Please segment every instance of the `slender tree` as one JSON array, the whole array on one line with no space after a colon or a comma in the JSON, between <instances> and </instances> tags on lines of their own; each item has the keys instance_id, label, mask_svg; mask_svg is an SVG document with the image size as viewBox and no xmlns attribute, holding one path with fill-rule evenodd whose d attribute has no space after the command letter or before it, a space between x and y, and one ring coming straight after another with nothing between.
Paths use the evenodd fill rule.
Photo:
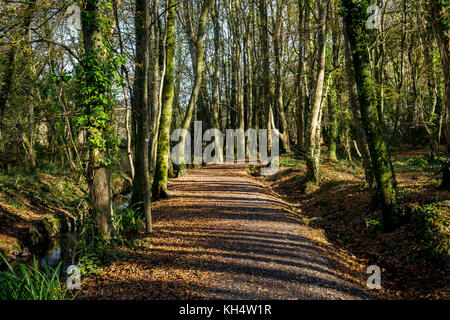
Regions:
<instances>
[{"instance_id":1,"label":"slender tree","mask_svg":"<svg viewBox=\"0 0 450 320\"><path fill-rule=\"evenodd\" d=\"M211 0L204 0L203 3L198 25L197 36L195 47L195 77L194 84L188 106L186 110L182 124L183 133L180 137L180 145L178 157L180 163L178 171L179 176L186 173L185 151L185 147L187 131L190 127L193 118L194 110L200 91L202 83L203 75L204 53L204 35L206 22L211 4Z\"/></svg>"},{"instance_id":2,"label":"slender tree","mask_svg":"<svg viewBox=\"0 0 450 320\"><path fill-rule=\"evenodd\" d=\"M172 118L172 108L174 96L174 92L175 54L175 12L176 0L170 0L167 2L168 8L167 7L168 13L166 26L167 30L166 51L166 70L163 84L162 99L162 112L161 117L157 159L153 185L153 189L152 196L157 199L167 197L167 185L169 166L170 140L170 129Z\"/></svg>"},{"instance_id":3,"label":"slender tree","mask_svg":"<svg viewBox=\"0 0 450 320\"><path fill-rule=\"evenodd\" d=\"M133 107L134 120L136 124L135 149L135 177L133 181L133 186L131 203L135 210L139 211L146 219L146 229L148 233L152 232L151 209L151 193L149 149L150 139L150 134L149 87L149 65L150 54L149 49L150 37L149 30L150 26L149 21L149 4L147 0L136 0L135 9L136 56Z\"/></svg>"},{"instance_id":4,"label":"slender tree","mask_svg":"<svg viewBox=\"0 0 450 320\"><path fill-rule=\"evenodd\" d=\"M308 132L307 151L307 180L315 183L319 182L319 174L321 138L321 122L323 111L324 89L326 62L327 34L327 17L329 4L328 1L324 4L319 4L319 27L318 38L319 46L318 50L319 54L318 72L316 84L315 97L314 103L311 114L312 117Z\"/></svg>"}]
</instances>

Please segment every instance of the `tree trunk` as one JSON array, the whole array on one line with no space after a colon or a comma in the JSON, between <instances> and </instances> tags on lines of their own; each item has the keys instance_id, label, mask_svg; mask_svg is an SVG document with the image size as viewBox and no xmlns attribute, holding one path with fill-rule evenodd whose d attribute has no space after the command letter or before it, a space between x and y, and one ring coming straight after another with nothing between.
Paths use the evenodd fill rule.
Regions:
<instances>
[{"instance_id":1,"label":"tree trunk","mask_svg":"<svg viewBox=\"0 0 450 320\"><path fill-rule=\"evenodd\" d=\"M342 0L344 16L344 22L347 35L346 40L349 46L353 60L352 66L354 71L359 103L363 125L366 133L372 162L372 167L377 186L376 191L377 200L383 213L383 223L386 230L390 230L399 222L396 207L396 185L395 178L386 144L383 137L381 121L379 117L370 71L370 65L368 49L373 43L373 36L369 35L371 31L365 28L367 19L366 15L367 9L370 4L368 0L364 0L357 3L353 0Z\"/></svg>"},{"instance_id":2,"label":"tree trunk","mask_svg":"<svg viewBox=\"0 0 450 320\"><path fill-rule=\"evenodd\" d=\"M305 146L305 134L304 136L305 128L304 114L303 83L304 61L305 55L304 42L302 38L303 33L304 17L304 13L305 9L303 0L298 0L298 31L299 35L298 64L297 87L298 98L297 109L298 120L297 121L297 145L301 151Z\"/></svg>"},{"instance_id":3,"label":"tree trunk","mask_svg":"<svg viewBox=\"0 0 450 320\"><path fill-rule=\"evenodd\" d=\"M167 186L169 166L170 140L170 129L172 117L172 109L174 94L174 79L175 57L175 0L169 0L168 3L167 28L166 51L166 68L163 85L162 100L162 107L157 158L156 166L153 183L153 189L152 194L154 199L166 198L168 195L167 190Z\"/></svg>"},{"instance_id":4,"label":"tree trunk","mask_svg":"<svg viewBox=\"0 0 450 320\"><path fill-rule=\"evenodd\" d=\"M126 80L122 86L123 96L124 94L125 108L126 113L125 118L125 127L127 142L127 151L128 161L130 168L131 179L134 180L135 174L134 163L133 159L132 146L132 141L130 125L130 120L131 116L129 98L128 92L129 84L129 80L127 70L125 66L121 66L121 76ZM120 24L118 13L118 7L121 0L113 0L113 9L116 27L118 31L119 44L120 48L120 54L123 55L124 53L124 48L121 29Z\"/></svg>"},{"instance_id":5,"label":"tree trunk","mask_svg":"<svg viewBox=\"0 0 450 320\"><path fill-rule=\"evenodd\" d=\"M213 87L213 103L212 108L213 124L214 128L220 131L221 130L220 117L220 112L219 105L220 101L219 96L221 60L220 57L221 46L220 41L221 41L220 26L219 14L220 14L219 8L219 4L216 2L214 2L214 9L212 13L213 26L214 30L214 64ZM223 147L222 142L219 138L215 140L216 146L217 158L219 162L223 162Z\"/></svg>"},{"instance_id":6,"label":"tree trunk","mask_svg":"<svg viewBox=\"0 0 450 320\"><path fill-rule=\"evenodd\" d=\"M328 97L329 104L328 102L329 128L329 134L328 138L329 142L329 156L331 161L337 161L337 157L336 152L338 140L339 131L337 115L338 93L337 78L333 76L333 80L332 89ZM336 29L334 27L332 34L332 64L333 69L338 67L339 61L339 35ZM348 146L348 135L346 138L346 146Z\"/></svg>"},{"instance_id":7,"label":"tree trunk","mask_svg":"<svg viewBox=\"0 0 450 320\"><path fill-rule=\"evenodd\" d=\"M135 22L136 42L136 54L133 111L134 118L136 125L136 134L135 141L136 145L135 156L135 177L133 184L131 203L134 209L141 213L146 219L146 229L147 233L152 233L151 208L151 188L149 166L150 123L149 102L149 62L150 56L149 47L150 43L149 26L149 8L148 1L144 0L136 0Z\"/></svg>"},{"instance_id":8,"label":"tree trunk","mask_svg":"<svg viewBox=\"0 0 450 320\"><path fill-rule=\"evenodd\" d=\"M283 8L279 0L277 0L277 5L276 20L274 21L273 40L274 45L275 65L275 97L274 99L279 113L280 121L281 136L283 151L287 153L291 153L289 135L287 122L285 113L285 109L283 97L284 77L282 76L283 72L282 60L283 44L282 38L283 34L282 19L282 12Z\"/></svg>"},{"instance_id":9,"label":"tree trunk","mask_svg":"<svg viewBox=\"0 0 450 320\"><path fill-rule=\"evenodd\" d=\"M265 109L265 121L267 132L268 148L271 149L272 141L272 132L271 105L272 104L271 97L271 78L270 63L269 42L268 21L268 17L266 0L260 0L259 3L260 32L261 44L262 66L262 72L260 80L263 82L262 85L262 104Z\"/></svg>"},{"instance_id":10,"label":"tree trunk","mask_svg":"<svg viewBox=\"0 0 450 320\"><path fill-rule=\"evenodd\" d=\"M348 82L349 100L353 115L353 120L355 128L357 145L362 157L362 160L365 173L365 178L371 189L374 189L375 178L373 173L369 149L366 134L362 124L361 113L361 109L359 104L357 87L354 68L353 58L349 44L348 37L345 27L344 29L344 36L345 40L344 44L345 48L346 70Z\"/></svg>"},{"instance_id":11,"label":"tree trunk","mask_svg":"<svg viewBox=\"0 0 450 320\"><path fill-rule=\"evenodd\" d=\"M320 29L318 35L319 47L318 78L317 76L314 107L313 105L311 122L308 133L307 150L307 181L315 183L319 182L320 149L321 145L321 124L325 75L326 59L327 27L327 17L329 4L328 1L325 5L319 4L320 8Z\"/></svg>"},{"instance_id":12,"label":"tree trunk","mask_svg":"<svg viewBox=\"0 0 450 320\"><path fill-rule=\"evenodd\" d=\"M90 215L95 218L101 234L105 239L111 238L112 228L111 218L112 212L112 206L110 184L110 177L109 168L104 165L103 160L109 155L104 151L99 152L90 145L90 152L87 177L89 188L89 193ZM82 16L82 27L86 59L90 59L83 64L87 75L86 83L91 85L97 83L95 73L97 68L101 68L101 64L103 51L102 44L102 32L99 21L102 19L100 5L100 1L96 0L87 0L84 5ZM93 101L87 108L86 112L90 116L97 109L105 109L101 101ZM106 132L98 132L99 135L104 136ZM98 90L104 90L100 84Z\"/></svg>"},{"instance_id":13,"label":"tree trunk","mask_svg":"<svg viewBox=\"0 0 450 320\"><path fill-rule=\"evenodd\" d=\"M190 127L191 124L195 106L198 98L202 83L204 56L204 31L211 3L211 0L204 0L201 13L197 32L195 68L195 79L194 84L189 102L183 121L182 126L183 132L180 137L180 146L177 160L179 161L178 175L182 175L186 173L185 151L185 140L187 135L187 131Z\"/></svg>"}]
</instances>

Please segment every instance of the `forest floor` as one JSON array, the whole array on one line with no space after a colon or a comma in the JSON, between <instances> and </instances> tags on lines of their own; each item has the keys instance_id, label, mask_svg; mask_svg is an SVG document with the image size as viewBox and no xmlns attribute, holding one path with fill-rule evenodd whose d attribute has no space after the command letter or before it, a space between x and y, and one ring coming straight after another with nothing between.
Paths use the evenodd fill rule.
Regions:
<instances>
[{"instance_id":1,"label":"forest floor","mask_svg":"<svg viewBox=\"0 0 450 320\"><path fill-rule=\"evenodd\" d=\"M266 186L247 174L243 165L217 165L189 171L189 175L170 181L170 198L153 204L154 234L150 237L141 239L135 248L122 248L127 259L119 259L102 268L101 273L88 276L83 282L84 288L79 296L80 299L369 299L374 298L366 288L366 268L360 266L356 258L342 258L343 253L328 243L323 233L305 225L300 210L272 194Z\"/></svg>"},{"instance_id":2,"label":"forest floor","mask_svg":"<svg viewBox=\"0 0 450 320\"><path fill-rule=\"evenodd\" d=\"M362 169L346 161L334 162L329 160L325 150L321 167L321 183L316 187L306 191L304 180L306 169L305 161L291 156L281 157L281 169L275 176L260 177L258 167L250 166L246 170L262 183L274 195L298 207L307 225L317 230L322 230L326 238L340 253L338 267L345 264L361 274L368 265L378 265L382 270L382 290L375 290L375 296L384 299L450 299L450 192L440 187L441 182L440 163L427 160L426 152L421 149L393 154L392 158L398 184L399 210L402 214L402 223L395 230L388 232L382 231L381 214L373 205L371 193L364 181L364 173ZM348 264L343 261L353 261Z\"/></svg>"}]
</instances>

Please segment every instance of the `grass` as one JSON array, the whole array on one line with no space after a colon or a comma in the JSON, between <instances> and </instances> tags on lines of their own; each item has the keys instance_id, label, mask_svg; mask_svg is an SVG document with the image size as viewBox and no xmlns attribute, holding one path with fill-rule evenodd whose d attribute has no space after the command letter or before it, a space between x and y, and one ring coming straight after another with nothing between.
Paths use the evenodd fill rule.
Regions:
<instances>
[{"instance_id":1,"label":"grass","mask_svg":"<svg viewBox=\"0 0 450 320\"><path fill-rule=\"evenodd\" d=\"M283 156L281 157L280 158L280 167L284 168L285 167L299 167L305 165L307 165L306 164L305 160L296 158L294 157L287 157Z\"/></svg>"},{"instance_id":2,"label":"grass","mask_svg":"<svg viewBox=\"0 0 450 320\"><path fill-rule=\"evenodd\" d=\"M7 271L0 271L0 300L72 300L76 297L68 291L60 281L60 266L53 270L45 266L43 266L40 270L35 259L32 267L22 264L12 267L0 253L0 256L6 265L7 267Z\"/></svg>"},{"instance_id":3,"label":"grass","mask_svg":"<svg viewBox=\"0 0 450 320\"><path fill-rule=\"evenodd\" d=\"M425 155L419 157L415 156L402 157L393 155L392 161L395 171L400 172L438 172L440 169L442 164L438 161L431 160Z\"/></svg>"}]
</instances>

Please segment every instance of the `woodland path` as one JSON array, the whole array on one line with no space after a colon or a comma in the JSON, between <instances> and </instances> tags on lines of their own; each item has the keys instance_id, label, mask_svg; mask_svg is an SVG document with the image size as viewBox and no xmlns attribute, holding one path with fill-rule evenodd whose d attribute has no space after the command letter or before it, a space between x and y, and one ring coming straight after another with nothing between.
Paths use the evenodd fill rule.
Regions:
<instances>
[{"instance_id":1,"label":"woodland path","mask_svg":"<svg viewBox=\"0 0 450 320\"><path fill-rule=\"evenodd\" d=\"M281 200L271 195L266 188L254 178L246 174L242 165L217 165L199 169L189 170L189 175L171 181L169 186L171 198L154 203L153 210L155 235L145 240L143 246L134 251L135 256L129 260L114 262L100 275L88 280L82 298L129 299L370 299L369 295L361 284L342 272L336 271L324 253L327 245L320 241L316 231L299 222L294 212Z\"/></svg>"}]
</instances>

